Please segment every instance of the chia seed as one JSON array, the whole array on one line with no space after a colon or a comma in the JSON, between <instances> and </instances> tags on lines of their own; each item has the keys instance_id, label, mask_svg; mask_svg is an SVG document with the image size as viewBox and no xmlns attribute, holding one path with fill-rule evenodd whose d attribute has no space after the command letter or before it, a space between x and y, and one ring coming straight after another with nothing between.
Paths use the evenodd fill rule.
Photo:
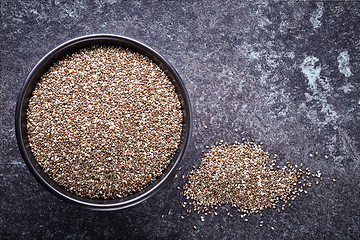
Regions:
<instances>
[{"instance_id":1,"label":"chia seed","mask_svg":"<svg viewBox=\"0 0 360 240\"><path fill-rule=\"evenodd\" d=\"M146 188L159 177L167 167L179 145L181 136L183 118L180 101L173 85L164 71L147 57L127 49L111 46L97 46L82 49L58 61L42 76L31 97L27 111L27 128L30 146L36 160L53 180L67 190L82 197L106 199L122 198Z\"/></svg>"},{"instance_id":2,"label":"chia seed","mask_svg":"<svg viewBox=\"0 0 360 240\"><path fill-rule=\"evenodd\" d=\"M270 154L262 150L261 145L258 145L253 142L245 142L240 144L212 146L202 159L200 166L190 172L183 194L187 199L191 199L193 202L194 209L206 208L228 204L236 209L245 215L241 214L241 218L248 216L254 213L261 213L264 209L271 208L275 208L280 205L280 201L291 207L290 201L295 200L297 195L301 192L307 193L304 187L310 187L311 183L305 184L306 180L304 176L310 176L310 169L299 169L297 165L293 168L288 162L287 167L273 167L276 161L270 159ZM227 215L232 216L227 208L225 208ZM318 170L318 175L320 178L321 174ZM305 186L298 187L297 184ZM281 210L284 210L284 204Z\"/></svg>"}]
</instances>

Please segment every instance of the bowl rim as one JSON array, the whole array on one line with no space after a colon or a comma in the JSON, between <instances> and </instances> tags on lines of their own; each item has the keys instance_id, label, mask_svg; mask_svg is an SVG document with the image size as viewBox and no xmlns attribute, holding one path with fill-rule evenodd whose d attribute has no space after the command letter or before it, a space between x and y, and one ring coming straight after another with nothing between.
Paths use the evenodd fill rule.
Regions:
<instances>
[{"instance_id":1,"label":"bowl rim","mask_svg":"<svg viewBox=\"0 0 360 240\"><path fill-rule=\"evenodd\" d=\"M187 149L191 140L192 124L192 116L191 105L189 95L183 82L179 75L172 65L163 57L157 52L145 44L131 38L119 35L111 34L93 34L79 37L70 40L59 45L46 54L35 66L31 71L21 89L18 96L15 113L15 127L17 142L21 155L30 171L40 184L51 193L63 200L88 209L105 211L122 209L130 207L140 203L144 201L156 193L175 172L180 162L184 157ZM93 201L94 199L80 197L73 193L68 192L64 194L64 191L58 189L53 185L63 188L55 182L51 184L42 176L29 156L29 153L25 145L24 134L27 135L26 130L26 110L28 106L23 101L28 100L25 96L32 82L35 86L41 78L34 76L41 71L41 76L44 72L42 68L46 63L48 65L57 52L64 51L68 48L83 44L89 43L96 40L103 41L116 41L121 45L131 44L135 48L134 51L140 50L145 51L153 56L146 55L151 59L154 58L162 64L171 74L173 78L172 83L175 81L181 93L180 101L183 100L182 107L185 114L183 122L184 126L183 129L184 133L181 147L174 163L169 170L165 169L166 174L161 175L162 178L153 186L145 192L140 191L137 196L128 200L122 200L128 197L118 199L120 202L99 199L98 203L88 202L89 200ZM25 107L25 113L22 111ZM101 44L92 44L95 45L103 45ZM83 48L78 46L78 49ZM135 193L128 196L135 195ZM67 54L63 54L62 57ZM25 124L23 120L25 118Z\"/></svg>"}]
</instances>

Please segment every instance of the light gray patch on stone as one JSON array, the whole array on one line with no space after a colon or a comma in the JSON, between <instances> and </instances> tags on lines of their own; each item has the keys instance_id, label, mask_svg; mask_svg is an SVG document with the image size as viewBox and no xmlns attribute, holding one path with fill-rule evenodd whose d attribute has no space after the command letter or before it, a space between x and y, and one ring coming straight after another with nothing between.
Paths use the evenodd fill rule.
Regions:
<instances>
[{"instance_id":1,"label":"light gray patch on stone","mask_svg":"<svg viewBox=\"0 0 360 240\"><path fill-rule=\"evenodd\" d=\"M350 63L350 58L348 52L349 51L342 51L337 58L338 64L338 68L340 72L340 73L344 74L345 77L350 77L352 74L350 67L349 61Z\"/></svg>"},{"instance_id":2,"label":"light gray patch on stone","mask_svg":"<svg viewBox=\"0 0 360 240\"><path fill-rule=\"evenodd\" d=\"M24 163L19 161L14 160L9 163L11 165L26 165Z\"/></svg>"},{"instance_id":3,"label":"light gray patch on stone","mask_svg":"<svg viewBox=\"0 0 360 240\"><path fill-rule=\"evenodd\" d=\"M348 93L354 90L355 88L352 84L348 83L347 84L339 88L340 89L345 93Z\"/></svg>"},{"instance_id":4,"label":"light gray patch on stone","mask_svg":"<svg viewBox=\"0 0 360 240\"><path fill-rule=\"evenodd\" d=\"M322 17L323 13L323 4L324 3L321 2L317 3L317 9L311 14L310 21L313 26L313 28L317 28L321 27L322 23L321 24L320 18Z\"/></svg>"},{"instance_id":5,"label":"light gray patch on stone","mask_svg":"<svg viewBox=\"0 0 360 240\"><path fill-rule=\"evenodd\" d=\"M305 58L303 62L300 66L302 72L306 77L308 80L308 84L310 88L313 92L314 94L317 93L317 84L316 82L319 78L320 80L321 65L316 66L316 64L319 60L319 59L313 56L309 56Z\"/></svg>"},{"instance_id":6,"label":"light gray patch on stone","mask_svg":"<svg viewBox=\"0 0 360 240\"><path fill-rule=\"evenodd\" d=\"M286 52L284 56L292 59L296 56L295 55L293 51L289 51L291 52Z\"/></svg>"},{"instance_id":7,"label":"light gray patch on stone","mask_svg":"<svg viewBox=\"0 0 360 240\"><path fill-rule=\"evenodd\" d=\"M335 123L338 121L339 117L335 109L334 105L328 102L328 96L332 94L334 90L328 78L320 76L321 70L321 65L315 64L320 60L314 56L310 56L305 58L303 62L300 66L302 73L307 77L309 87L313 94L305 93L306 101L302 104L300 106L306 113L307 118L314 124L320 126L324 126L330 123ZM305 103L308 103L313 100L316 107L309 109L309 106ZM319 117L323 115L323 118Z\"/></svg>"},{"instance_id":8,"label":"light gray patch on stone","mask_svg":"<svg viewBox=\"0 0 360 240\"><path fill-rule=\"evenodd\" d=\"M111 5L116 3L118 1L116 0L103 0L103 2L108 3Z\"/></svg>"},{"instance_id":9,"label":"light gray patch on stone","mask_svg":"<svg viewBox=\"0 0 360 240\"><path fill-rule=\"evenodd\" d=\"M273 23L266 17L262 17L258 19L259 25L259 27L263 29L267 26Z\"/></svg>"}]
</instances>

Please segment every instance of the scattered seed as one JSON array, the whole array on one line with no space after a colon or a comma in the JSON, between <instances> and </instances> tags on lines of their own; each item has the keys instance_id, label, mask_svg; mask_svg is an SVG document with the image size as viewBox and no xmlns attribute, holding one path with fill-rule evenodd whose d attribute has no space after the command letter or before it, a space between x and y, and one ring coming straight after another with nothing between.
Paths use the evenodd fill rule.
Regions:
<instances>
[{"instance_id":1,"label":"scattered seed","mask_svg":"<svg viewBox=\"0 0 360 240\"><path fill-rule=\"evenodd\" d=\"M206 215L209 207L216 209L219 206L228 204L232 207L237 208L239 212L244 213L239 216L248 222L248 219L243 217L256 213L261 214L264 209L271 208L276 208L280 202L284 203L281 210L284 210L285 205L292 206L289 202L295 200L298 195L303 192L307 193L304 187L311 187L311 182L308 181L311 174L309 168L303 168L304 164L300 163L300 169L298 165L291 166L288 161L287 167L276 166L274 170L276 159L270 160L270 154L262 150L260 145L255 144L255 142L244 142L240 144L212 146L202 159L199 167L193 169L190 173L187 179L187 185L184 189L184 194L187 198L192 200L194 208L199 209ZM227 215L233 217L228 208L224 208ZM320 178L321 174L319 170L315 176ZM275 159L277 154L273 154ZM280 213L280 208L276 210ZM218 215L215 211L213 215Z\"/></svg>"}]
</instances>

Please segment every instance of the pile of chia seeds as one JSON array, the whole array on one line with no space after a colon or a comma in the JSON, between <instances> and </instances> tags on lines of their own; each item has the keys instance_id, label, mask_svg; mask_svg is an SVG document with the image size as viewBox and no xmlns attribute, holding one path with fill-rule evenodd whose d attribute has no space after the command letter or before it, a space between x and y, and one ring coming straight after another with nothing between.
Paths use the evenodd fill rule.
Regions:
<instances>
[{"instance_id":1,"label":"pile of chia seeds","mask_svg":"<svg viewBox=\"0 0 360 240\"><path fill-rule=\"evenodd\" d=\"M293 166L288 162L284 167L276 166L277 156L275 153L270 160L270 154L263 151L261 145L254 142L245 142L232 145L223 144L212 146L203 158L199 167L193 169L190 173L181 193L189 200L182 202L182 206L188 208L187 212L196 212L201 215L202 222L205 215L214 213L216 216L218 207L227 204L238 209L239 215L247 221L245 217L255 213L261 213L263 209L272 208L277 208L278 212L282 211L293 200L302 193L307 193L306 188L311 187L311 180L316 178L322 180L321 173L311 174L309 168L305 168L303 164ZM233 216L228 210L227 215ZM320 183L317 179L315 184Z\"/></svg>"},{"instance_id":2,"label":"pile of chia seeds","mask_svg":"<svg viewBox=\"0 0 360 240\"><path fill-rule=\"evenodd\" d=\"M181 135L183 118L180 101L173 85L166 74L153 62L147 57L127 49L111 46L97 46L83 49L65 57L53 65L41 78L32 95L27 112L27 129L31 149L37 161L52 179L67 190L83 197L107 199L122 198L146 188L160 176L167 167L179 146Z\"/></svg>"}]
</instances>

